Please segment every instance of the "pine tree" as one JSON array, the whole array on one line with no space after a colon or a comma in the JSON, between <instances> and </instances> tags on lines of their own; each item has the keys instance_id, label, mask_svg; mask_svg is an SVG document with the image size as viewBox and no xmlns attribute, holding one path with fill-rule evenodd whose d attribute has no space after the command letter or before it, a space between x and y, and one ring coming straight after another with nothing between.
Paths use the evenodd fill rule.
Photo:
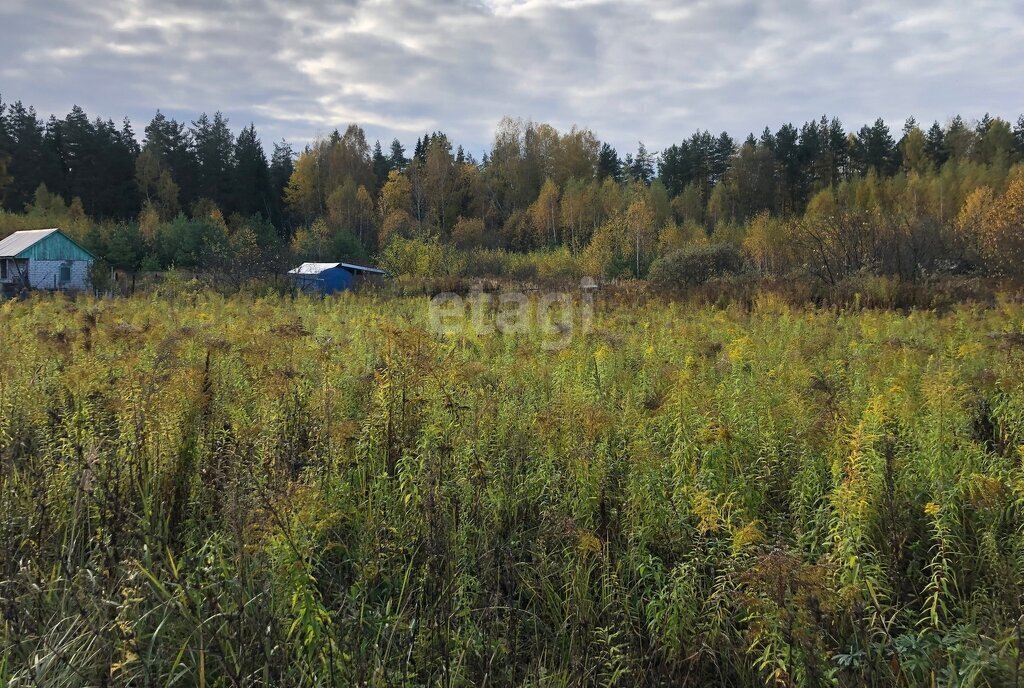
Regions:
<instances>
[{"instance_id":1,"label":"pine tree","mask_svg":"<svg viewBox=\"0 0 1024 688\"><path fill-rule=\"evenodd\" d=\"M1016 159L1016 140L1010 122L997 117L988 119L983 129L984 133L980 133L982 128L978 128L978 137L972 152L972 159L976 162L983 165L996 165L1000 167L1007 167Z\"/></svg>"},{"instance_id":2,"label":"pine tree","mask_svg":"<svg viewBox=\"0 0 1024 688\"><path fill-rule=\"evenodd\" d=\"M973 131L967 127L960 115L955 116L945 134L945 146L947 159L959 160L967 160L971 154L975 139L975 135Z\"/></svg>"},{"instance_id":3,"label":"pine tree","mask_svg":"<svg viewBox=\"0 0 1024 688\"><path fill-rule=\"evenodd\" d=\"M649 185L654 176L655 166L655 159L648 151L643 142L639 142L636 156L631 158L626 166L628 175L631 180L639 182L645 185Z\"/></svg>"},{"instance_id":4,"label":"pine tree","mask_svg":"<svg viewBox=\"0 0 1024 688\"><path fill-rule=\"evenodd\" d=\"M233 190L231 174L234 145L233 135L228 127L228 120L218 110L211 121L204 112L197 121L192 122L191 139L193 155L198 165L195 190L198 197L207 198L214 202L223 212L229 209Z\"/></svg>"},{"instance_id":5,"label":"pine tree","mask_svg":"<svg viewBox=\"0 0 1024 688\"><path fill-rule=\"evenodd\" d=\"M607 143L603 143L600 149L597 167L597 177L600 182L609 177L616 181L621 181L622 175L622 164L618 155L615 149Z\"/></svg>"},{"instance_id":6,"label":"pine tree","mask_svg":"<svg viewBox=\"0 0 1024 688\"><path fill-rule=\"evenodd\" d=\"M899 151L889 128L882 119L878 117L872 127L872 140L873 146L869 153L873 166L886 176L894 174L899 169L900 161Z\"/></svg>"},{"instance_id":7,"label":"pine tree","mask_svg":"<svg viewBox=\"0 0 1024 688\"><path fill-rule=\"evenodd\" d=\"M802 206L812 189L816 190L822 187L821 177L828 172L819 169L819 161L822 157L824 144L823 133L819 128L817 120L811 120L801 125L798 142L798 155L801 171L799 187L799 195Z\"/></svg>"},{"instance_id":8,"label":"pine tree","mask_svg":"<svg viewBox=\"0 0 1024 688\"><path fill-rule=\"evenodd\" d=\"M990 129L993 123L993 119L987 111L980 121L979 120L975 128L975 133L979 139L984 138Z\"/></svg>"},{"instance_id":9,"label":"pine tree","mask_svg":"<svg viewBox=\"0 0 1024 688\"><path fill-rule=\"evenodd\" d=\"M97 120L93 126L93 163L95 180L80 191L83 204L89 215L105 219L122 219L135 216L140 209L140 200L135 179L135 161L138 155L139 147L129 122L126 117L119 129L112 120L103 121Z\"/></svg>"},{"instance_id":10,"label":"pine tree","mask_svg":"<svg viewBox=\"0 0 1024 688\"><path fill-rule=\"evenodd\" d=\"M896 144L888 127L882 119L878 118L872 125L862 127L855 137L855 162L858 172L865 174L870 170L874 170L879 176L888 176L896 172L899 166L899 159L896 148Z\"/></svg>"},{"instance_id":11,"label":"pine tree","mask_svg":"<svg viewBox=\"0 0 1024 688\"><path fill-rule=\"evenodd\" d=\"M663 151L659 160L659 177L671 196L675 197L682 193L683 189L692 181L692 172L687 144L684 140L683 144L673 144Z\"/></svg>"},{"instance_id":12,"label":"pine tree","mask_svg":"<svg viewBox=\"0 0 1024 688\"><path fill-rule=\"evenodd\" d=\"M162 164L178 186L180 202L188 206L195 200L197 191L198 164L195 158L190 135L184 124L168 118L158 110L152 121L145 128L145 143L159 158Z\"/></svg>"},{"instance_id":13,"label":"pine tree","mask_svg":"<svg viewBox=\"0 0 1024 688\"><path fill-rule=\"evenodd\" d=\"M716 141L712 155L711 170L712 183L717 184L724 178L728 170L732 158L736 152L736 146L735 142L727 132L723 131Z\"/></svg>"},{"instance_id":14,"label":"pine tree","mask_svg":"<svg viewBox=\"0 0 1024 688\"><path fill-rule=\"evenodd\" d=\"M99 214L93 202L103 180L99 179L98 158L100 152L98 143L99 133L84 111L76 104L60 124L60 153L65 178L62 192L66 201L77 197L86 201L86 213L94 215Z\"/></svg>"},{"instance_id":15,"label":"pine tree","mask_svg":"<svg viewBox=\"0 0 1024 688\"><path fill-rule=\"evenodd\" d=\"M838 118L833 117L828 124L827 145L830 167L831 184L833 185L850 176L850 140L845 131L842 124Z\"/></svg>"},{"instance_id":16,"label":"pine tree","mask_svg":"<svg viewBox=\"0 0 1024 688\"><path fill-rule=\"evenodd\" d=\"M43 146L48 157L54 162L54 166L40 182L45 185L49 193L64 197L67 185L64 148L63 121L51 114L46 123L43 136Z\"/></svg>"},{"instance_id":17,"label":"pine tree","mask_svg":"<svg viewBox=\"0 0 1024 688\"><path fill-rule=\"evenodd\" d=\"M774 137L774 157L779 171L778 198L778 205L783 214L795 213L800 207L801 171L800 151L798 146L799 132L793 124L787 123L781 127Z\"/></svg>"}]
</instances>

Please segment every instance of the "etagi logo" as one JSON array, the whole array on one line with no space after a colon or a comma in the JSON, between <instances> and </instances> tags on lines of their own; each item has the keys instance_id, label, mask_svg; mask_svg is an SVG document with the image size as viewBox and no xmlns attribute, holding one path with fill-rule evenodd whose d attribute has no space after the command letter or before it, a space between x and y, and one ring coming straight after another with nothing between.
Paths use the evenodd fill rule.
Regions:
<instances>
[{"instance_id":1,"label":"etagi logo","mask_svg":"<svg viewBox=\"0 0 1024 688\"><path fill-rule=\"evenodd\" d=\"M430 328L436 335L449 336L471 333L482 337L496 334L533 336L541 339L545 350L559 350L569 346L575 334L586 334L592 329L594 315L593 294L597 287L593 279L583 278L579 293L547 292L531 295L514 291L504 291L497 294L486 293L476 288L465 297L449 292L438 294L430 300Z\"/></svg>"}]
</instances>

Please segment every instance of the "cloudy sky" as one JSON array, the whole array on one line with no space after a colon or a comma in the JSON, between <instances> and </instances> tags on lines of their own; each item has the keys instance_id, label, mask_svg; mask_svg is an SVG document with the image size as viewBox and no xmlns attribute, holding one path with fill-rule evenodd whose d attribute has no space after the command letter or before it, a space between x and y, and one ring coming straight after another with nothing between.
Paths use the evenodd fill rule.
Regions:
<instances>
[{"instance_id":1,"label":"cloudy sky","mask_svg":"<svg viewBox=\"0 0 1024 688\"><path fill-rule=\"evenodd\" d=\"M354 121L385 142L397 136L409 145L426 130L442 129L477 155L486 147L501 116L512 115L548 122L561 129L579 123L626 152L640 139L657 150L701 127L740 136L788 121L801 122L824 113L839 116L850 129L883 115L896 130L909 114L928 122L958 113L973 119L987 112L1014 119L1024 110L1024 4L1016 0L906 0L889 2L840 0L429 0L387 1L369 0L0 0L0 96L34 105L42 113L63 113L78 103L92 116L132 119L139 133L158 107L179 118L192 119L201 111L223 110L236 130L253 120L265 141L286 138L298 144Z\"/></svg>"}]
</instances>

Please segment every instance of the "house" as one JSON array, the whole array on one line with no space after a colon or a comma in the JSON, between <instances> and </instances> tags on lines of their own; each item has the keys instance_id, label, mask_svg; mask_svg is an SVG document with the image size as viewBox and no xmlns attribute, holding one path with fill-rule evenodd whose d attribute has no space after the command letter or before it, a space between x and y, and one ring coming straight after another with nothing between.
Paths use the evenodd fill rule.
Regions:
<instances>
[{"instance_id":1,"label":"house","mask_svg":"<svg viewBox=\"0 0 1024 688\"><path fill-rule=\"evenodd\" d=\"M0 287L3 291L14 292L30 289L51 290L83 290L91 288L90 269L95 260L94 256L58 229L18 231L0 241Z\"/></svg>"},{"instance_id":2,"label":"house","mask_svg":"<svg viewBox=\"0 0 1024 688\"><path fill-rule=\"evenodd\" d=\"M325 294L329 294L354 288L365 282L384 277L388 273L377 268L347 263L331 263L307 262L289 271L289 275L300 290Z\"/></svg>"}]
</instances>

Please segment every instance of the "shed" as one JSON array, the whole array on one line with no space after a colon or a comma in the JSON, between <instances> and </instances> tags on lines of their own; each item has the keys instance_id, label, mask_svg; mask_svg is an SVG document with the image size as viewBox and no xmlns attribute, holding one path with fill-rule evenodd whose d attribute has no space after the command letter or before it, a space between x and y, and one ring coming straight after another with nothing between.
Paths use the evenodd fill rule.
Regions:
<instances>
[{"instance_id":1,"label":"shed","mask_svg":"<svg viewBox=\"0 0 1024 688\"><path fill-rule=\"evenodd\" d=\"M361 283L371 279L384 277L387 273L380 269L372 267L342 262L323 263L319 262L307 262L289 271L289 275L293 280L298 288L306 291L329 294L354 288Z\"/></svg>"},{"instance_id":2,"label":"shed","mask_svg":"<svg viewBox=\"0 0 1024 688\"><path fill-rule=\"evenodd\" d=\"M57 290L85 290L91 287L89 271L96 258L91 253L66 235L58 228L18 231L0 241L0 283L3 289L16 291L26 289Z\"/></svg>"}]
</instances>

